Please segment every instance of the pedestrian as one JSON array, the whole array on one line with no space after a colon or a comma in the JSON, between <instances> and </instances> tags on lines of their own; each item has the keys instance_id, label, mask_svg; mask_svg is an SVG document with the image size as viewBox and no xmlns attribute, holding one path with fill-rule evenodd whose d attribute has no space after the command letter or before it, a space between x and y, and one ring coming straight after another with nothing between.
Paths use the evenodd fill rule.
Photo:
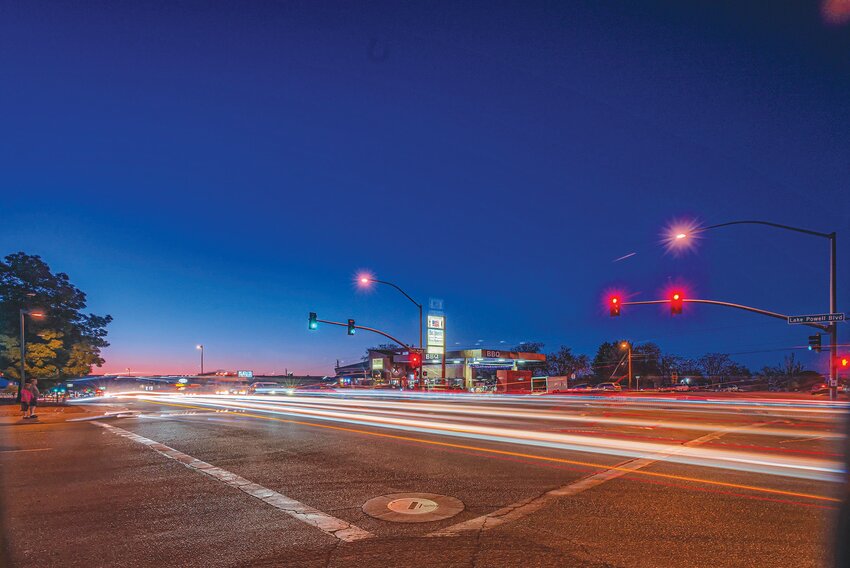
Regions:
<instances>
[{"instance_id":1,"label":"pedestrian","mask_svg":"<svg viewBox=\"0 0 850 568\"><path fill-rule=\"evenodd\" d=\"M40 393L37 387L37 379L32 377L29 381L28 388L31 394L31 399L29 402L29 418L37 418L35 411Z\"/></svg>"},{"instance_id":2,"label":"pedestrian","mask_svg":"<svg viewBox=\"0 0 850 568\"><path fill-rule=\"evenodd\" d=\"M31 400L32 400L32 393L29 388L30 379L27 379L24 385L21 390L20 397L21 406L22 418L25 419L29 418L28 414Z\"/></svg>"}]
</instances>

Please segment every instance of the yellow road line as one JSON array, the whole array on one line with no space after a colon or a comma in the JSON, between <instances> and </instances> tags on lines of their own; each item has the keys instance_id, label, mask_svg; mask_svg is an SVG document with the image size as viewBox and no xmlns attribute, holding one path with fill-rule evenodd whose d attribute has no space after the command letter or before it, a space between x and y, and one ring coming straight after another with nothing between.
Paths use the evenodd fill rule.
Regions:
<instances>
[{"instance_id":1,"label":"yellow road line","mask_svg":"<svg viewBox=\"0 0 850 568\"><path fill-rule=\"evenodd\" d=\"M841 502L841 499L819 495L754 486L669 474L627 468L596 463L495 449L412 437L408 436L368 431L354 428L287 419L241 411L232 414L236 416L248 417L333 430L414 442L436 446L453 448L535 460L611 470L622 470L629 473L673 480L691 482L729 488L793 497L832 502ZM175 403L169 403L144 399L147 402L169 406L202 409L209 407Z\"/></svg>"}]
</instances>

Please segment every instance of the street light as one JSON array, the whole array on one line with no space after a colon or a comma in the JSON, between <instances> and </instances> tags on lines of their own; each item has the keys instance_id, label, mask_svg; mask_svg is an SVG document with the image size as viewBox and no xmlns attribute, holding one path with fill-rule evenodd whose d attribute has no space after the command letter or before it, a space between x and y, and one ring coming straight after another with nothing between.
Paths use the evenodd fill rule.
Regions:
<instances>
[{"instance_id":1,"label":"street light","mask_svg":"<svg viewBox=\"0 0 850 568\"><path fill-rule=\"evenodd\" d=\"M200 375L204 375L204 345L200 344L196 345L196 347L200 352Z\"/></svg>"},{"instance_id":2,"label":"street light","mask_svg":"<svg viewBox=\"0 0 850 568\"><path fill-rule=\"evenodd\" d=\"M417 302L399 286L390 282L376 279L368 275L365 274L358 277L359 283L363 286L367 286L371 283L383 284L393 287L403 295L418 308L419 318L419 349L421 354L423 346L422 304ZM420 385L420 389L424 389L424 383L422 375L422 361L420 358L418 366L418 370Z\"/></svg>"},{"instance_id":3,"label":"street light","mask_svg":"<svg viewBox=\"0 0 850 568\"><path fill-rule=\"evenodd\" d=\"M623 341L620 345L620 349L627 349L628 363L628 389L631 390L632 388L632 375L633 377L632 368L632 344L627 341Z\"/></svg>"},{"instance_id":4,"label":"street light","mask_svg":"<svg viewBox=\"0 0 850 568\"><path fill-rule=\"evenodd\" d=\"M36 318L42 318L46 315L43 312L23 309L19 309L20 323L20 380L18 385L16 401L20 401L22 388L26 378L25 373L26 345L25 338L25 315Z\"/></svg>"},{"instance_id":5,"label":"street light","mask_svg":"<svg viewBox=\"0 0 850 568\"><path fill-rule=\"evenodd\" d=\"M770 222L757 220L739 220L702 227L695 223L680 227L672 226L666 239L668 250L694 244L692 239L698 238L700 233L713 229L742 224L761 225L828 239L830 243L829 278L829 313L836 313L837 307L837 253L836 232L826 233ZM831 322L830 327L830 362L829 366L830 384L830 399L835 400L837 396L837 378L836 371L838 338L837 333L837 322Z\"/></svg>"}]
</instances>

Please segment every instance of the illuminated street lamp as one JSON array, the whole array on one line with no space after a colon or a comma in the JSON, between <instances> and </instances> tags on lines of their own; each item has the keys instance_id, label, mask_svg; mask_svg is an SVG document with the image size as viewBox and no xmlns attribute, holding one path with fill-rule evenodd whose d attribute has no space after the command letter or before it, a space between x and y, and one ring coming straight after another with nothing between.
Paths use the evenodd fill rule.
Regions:
<instances>
[{"instance_id":1,"label":"illuminated street lamp","mask_svg":"<svg viewBox=\"0 0 850 568\"><path fill-rule=\"evenodd\" d=\"M830 243L829 278L829 313L837 313L837 255L836 232L826 233L771 222L756 220L739 220L702 227L696 222L681 224L674 224L670 226L664 239L668 251L687 248L694 245L700 234L709 230L735 225L762 225L828 239ZM833 322L829 325L830 337L830 365L829 369L830 397L833 400L837 398L837 381L836 368L838 360L837 353L838 338L837 333L838 327L837 322Z\"/></svg>"},{"instance_id":2,"label":"illuminated street lamp","mask_svg":"<svg viewBox=\"0 0 850 568\"><path fill-rule=\"evenodd\" d=\"M358 277L358 280L361 285L365 287L372 283L382 284L390 286L396 289L402 294L418 308L419 318L419 351L422 352L423 346L422 304L416 301L400 287L393 283L386 281L376 279L368 275L364 274ZM422 362L420 358L418 366L418 370L420 385L420 389L422 389L424 384L422 374Z\"/></svg>"},{"instance_id":3,"label":"illuminated street lamp","mask_svg":"<svg viewBox=\"0 0 850 568\"><path fill-rule=\"evenodd\" d=\"M632 344L627 341L623 341L620 345L621 349L627 349L628 365L628 389L631 390L632 386L632 375L633 377L632 368Z\"/></svg>"},{"instance_id":4,"label":"illuminated street lamp","mask_svg":"<svg viewBox=\"0 0 850 568\"><path fill-rule=\"evenodd\" d=\"M19 309L20 323L20 354L21 358L20 363L20 380L18 385L16 401L20 401L22 388L26 378L25 373L26 346L25 337L25 315L35 318L42 318L46 315L41 311L33 310Z\"/></svg>"},{"instance_id":5,"label":"illuminated street lamp","mask_svg":"<svg viewBox=\"0 0 850 568\"><path fill-rule=\"evenodd\" d=\"M200 344L199 344L195 346L200 352L200 375L203 375L204 371L204 345Z\"/></svg>"}]
</instances>

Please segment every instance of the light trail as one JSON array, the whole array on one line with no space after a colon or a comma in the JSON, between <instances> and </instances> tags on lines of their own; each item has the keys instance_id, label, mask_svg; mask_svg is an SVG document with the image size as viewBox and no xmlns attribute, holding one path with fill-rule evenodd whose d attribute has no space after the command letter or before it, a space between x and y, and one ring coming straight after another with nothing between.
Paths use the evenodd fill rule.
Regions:
<instances>
[{"instance_id":1,"label":"light trail","mask_svg":"<svg viewBox=\"0 0 850 568\"><path fill-rule=\"evenodd\" d=\"M248 417L346 432L454 449L466 450L488 454L591 468L600 468L610 470L623 470L631 474L718 487L775 495L808 499L825 502L841 502L839 498L809 493L714 480L653 471L635 470L614 465L596 463L549 456L544 456L477 446L467 445L357 429L341 426L280 418L259 414L241 413L237 416ZM194 405L166 402L158 402L158 404L183 408L204 408Z\"/></svg>"},{"instance_id":2,"label":"light trail","mask_svg":"<svg viewBox=\"0 0 850 568\"><path fill-rule=\"evenodd\" d=\"M492 417L502 420L510 418L526 420L602 424L614 426L626 426L646 428L665 428L706 432L714 431L730 426L722 421L697 423L684 420L677 421L658 419L616 418L606 416L569 414L563 412L564 408L531 409L502 406L497 407L466 404L444 404L436 402L425 404L421 400L416 402L402 401L341 399L288 396L290 397L236 396L219 395L223 398L243 404L271 404L332 409L336 407L352 408L373 413L390 413L398 415L400 411L418 413L442 413L450 415L481 417ZM808 438L818 436L837 439L843 436L839 433L832 433L821 430L805 430L798 428L760 428L742 429L740 433L764 436L775 436ZM768 416L773 419L774 415L762 415L749 416L755 421L762 421ZM583 405L580 410L589 410ZM735 416L741 416L739 411ZM446 417L449 421L454 418Z\"/></svg>"},{"instance_id":3,"label":"light trail","mask_svg":"<svg viewBox=\"0 0 850 568\"><path fill-rule=\"evenodd\" d=\"M743 451L620 439L601 436L566 434L530 429L521 425L493 426L482 423L484 417L496 420L520 418L528 421L575 420L604 423L608 425L652 424L658 427L740 434L758 434L791 438L810 436L813 431L776 428L770 428L770 416L753 416L759 422L746 425L702 424L694 425L683 422L607 419L601 417L580 417L552 411L538 412L522 409L385 400L351 400L320 397L245 397L221 395L202 396L156 395L139 393L134 398L156 404L248 411L259 416L285 416L442 436L458 437L476 440L633 458L657 458L668 462L830 482L842 481L843 467L837 462L803 456L776 455L766 452ZM838 438L838 434L819 430L814 435Z\"/></svg>"}]
</instances>

